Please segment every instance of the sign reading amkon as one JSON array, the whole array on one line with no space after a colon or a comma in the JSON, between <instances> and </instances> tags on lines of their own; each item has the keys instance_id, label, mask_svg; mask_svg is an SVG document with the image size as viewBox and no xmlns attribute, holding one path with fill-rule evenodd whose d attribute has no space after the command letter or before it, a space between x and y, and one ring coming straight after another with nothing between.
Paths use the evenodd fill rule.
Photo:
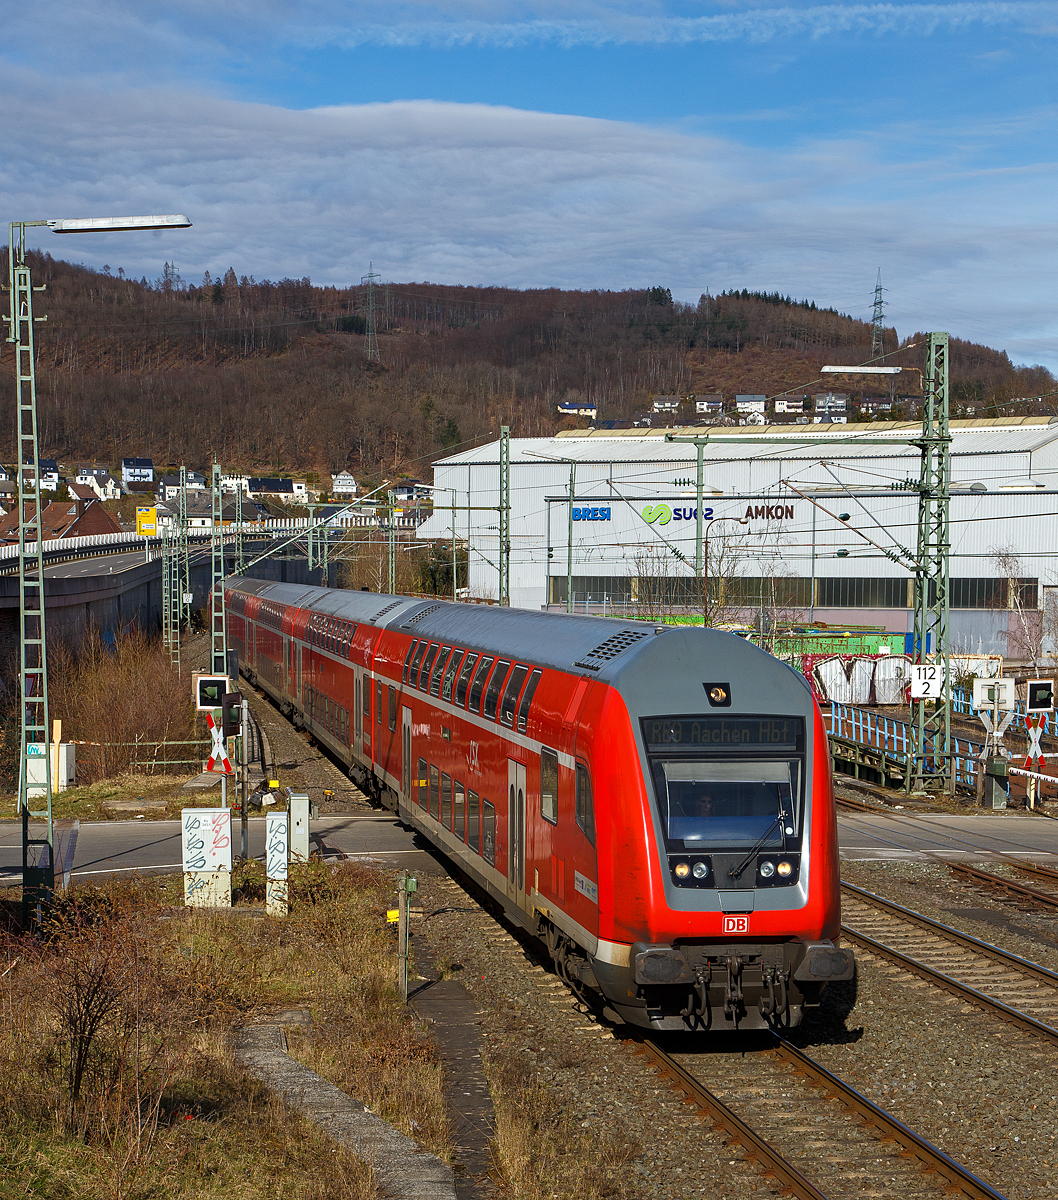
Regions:
<instances>
[{"instance_id":1,"label":"sign reading amkon","mask_svg":"<svg viewBox=\"0 0 1058 1200\"><path fill-rule=\"evenodd\" d=\"M745 518L750 519L756 518L771 519L792 519L794 515L794 505L751 505L746 508Z\"/></svg>"}]
</instances>

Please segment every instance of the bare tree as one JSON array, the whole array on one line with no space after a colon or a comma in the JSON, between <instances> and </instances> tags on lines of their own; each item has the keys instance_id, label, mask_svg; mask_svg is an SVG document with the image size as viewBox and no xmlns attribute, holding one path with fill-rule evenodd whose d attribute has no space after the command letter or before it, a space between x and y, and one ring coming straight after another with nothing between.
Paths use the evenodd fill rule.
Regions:
<instances>
[{"instance_id":1,"label":"bare tree","mask_svg":"<svg viewBox=\"0 0 1058 1200\"><path fill-rule=\"evenodd\" d=\"M997 606L1005 607L1013 616L1012 623L1008 620L1007 639L1007 656L1030 664L1037 673L1041 668L1047 631L1043 612L1039 604L1039 588L1036 580L1036 606L1026 604L1028 590L1020 559L1015 548L1008 545L992 547L989 552L991 560L1007 584L997 599Z\"/></svg>"}]
</instances>

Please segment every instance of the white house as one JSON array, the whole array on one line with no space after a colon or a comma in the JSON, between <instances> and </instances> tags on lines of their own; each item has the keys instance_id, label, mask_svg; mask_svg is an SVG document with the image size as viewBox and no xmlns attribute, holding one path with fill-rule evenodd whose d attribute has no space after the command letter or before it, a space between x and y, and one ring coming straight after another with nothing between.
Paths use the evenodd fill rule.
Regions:
<instances>
[{"instance_id":1,"label":"white house","mask_svg":"<svg viewBox=\"0 0 1058 1200\"><path fill-rule=\"evenodd\" d=\"M148 458L122 458L122 483L126 485L133 483L153 482L153 460Z\"/></svg>"},{"instance_id":2,"label":"white house","mask_svg":"<svg viewBox=\"0 0 1058 1200\"><path fill-rule=\"evenodd\" d=\"M355 496L357 491L357 486L354 477L348 472L341 472L331 475L331 494L335 496Z\"/></svg>"}]
</instances>

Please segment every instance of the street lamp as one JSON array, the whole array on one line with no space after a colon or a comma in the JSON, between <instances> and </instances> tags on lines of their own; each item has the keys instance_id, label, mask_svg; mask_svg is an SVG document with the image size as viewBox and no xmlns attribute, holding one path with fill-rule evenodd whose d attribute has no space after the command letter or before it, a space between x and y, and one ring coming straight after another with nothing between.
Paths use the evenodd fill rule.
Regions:
<instances>
[{"instance_id":1,"label":"street lamp","mask_svg":"<svg viewBox=\"0 0 1058 1200\"><path fill-rule=\"evenodd\" d=\"M709 569L708 548L712 525L728 521L737 521L740 525L745 526L749 523L748 518L723 517L711 519L706 527L704 535L704 571L700 568L698 573L702 591L703 626L709 626L708 605Z\"/></svg>"},{"instance_id":2,"label":"street lamp","mask_svg":"<svg viewBox=\"0 0 1058 1200\"><path fill-rule=\"evenodd\" d=\"M576 460L569 458L550 455L538 452L526 451L527 455L555 462L567 463L570 468L570 476L568 494L567 565L566 613L573 613L572 581L573 575L573 505L575 493L575 480ZM550 589L550 577L547 585ZM546 599L550 604L550 595Z\"/></svg>"},{"instance_id":3,"label":"street lamp","mask_svg":"<svg viewBox=\"0 0 1058 1200\"><path fill-rule=\"evenodd\" d=\"M187 228L192 224L184 215L158 216L87 218L11 222L9 228L9 290L8 341L14 345L17 406L16 442L18 451L16 489L19 521L20 651L20 715L21 735L18 808L22 819L23 867L23 917L26 924L31 909L49 900L54 884L54 838L47 674L44 579L40 513L41 503L35 369L35 321L32 304L34 288L25 255L26 228L46 227L57 233L109 232ZM29 817L46 819L46 838L30 838ZM47 807L32 813L30 801L43 795ZM31 847L36 847L35 861L30 863Z\"/></svg>"}]
</instances>

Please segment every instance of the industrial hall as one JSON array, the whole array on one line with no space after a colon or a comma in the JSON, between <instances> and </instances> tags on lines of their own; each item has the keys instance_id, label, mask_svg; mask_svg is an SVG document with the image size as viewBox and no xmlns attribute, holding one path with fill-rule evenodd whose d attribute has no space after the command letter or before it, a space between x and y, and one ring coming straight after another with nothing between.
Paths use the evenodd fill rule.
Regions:
<instances>
[{"instance_id":1,"label":"industrial hall","mask_svg":"<svg viewBox=\"0 0 1058 1200\"><path fill-rule=\"evenodd\" d=\"M878 422L844 424L569 431L549 437L509 440L509 569L511 606L646 617L699 613L713 625L824 623L837 626L872 626L902 634L911 630L918 521L921 424ZM1025 417L951 422L950 592L952 651L1029 657L1052 651L1058 611L1058 419ZM469 598L496 599L499 595L501 446L499 440L434 463L435 512L419 530L419 538L453 539L467 549Z\"/></svg>"}]
</instances>

